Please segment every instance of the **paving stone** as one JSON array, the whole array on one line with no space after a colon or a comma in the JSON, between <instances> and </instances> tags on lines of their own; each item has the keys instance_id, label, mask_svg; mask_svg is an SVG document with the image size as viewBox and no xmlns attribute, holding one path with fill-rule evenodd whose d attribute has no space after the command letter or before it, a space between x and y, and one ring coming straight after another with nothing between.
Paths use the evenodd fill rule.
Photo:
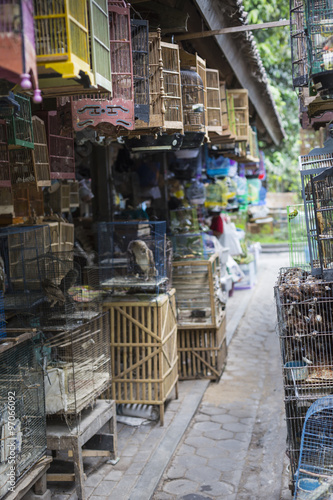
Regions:
<instances>
[{"instance_id":1,"label":"paving stone","mask_svg":"<svg viewBox=\"0 0 333 500\"><path fill-rule=\"evenodd\" d=\"M210 458L219 457L228 457L229 455L229 451L228 449L217 446L213 448L209 447L207 447L198 449L196 453L200 456L203 457L210 459ZM223 441L220 442L223 443Z\"/></svg>"},{"instance_id":2,"label":"paving stone","mask_svg":"<svg viewBox=\"0 0 333 500\"><path fill-rule=\"evenodd\" d=\"M184 477L186 471L186 467L183 465L177 464L177 461L175 461L174 465L169 468L166 473L166 477L171 480L178 479L180 479Z\"/></svg>"},{"instance_id":3,"label":"paving stone","mask_svg":"<svg viewBox=\"0 0 333 500\"><path fill-rule=\"evenodd\" d=\"M220 414L221 412L220 408L216 406L207 405L203 404L201 408L201 413L208 415L213 415Z\"/></svg>"},{"instance_id":4,"label":"paving stone","mask_svg":"<svg viewBox=\"0 0 333 500\"><path fill-rule=\"evenodd\" d=\"M199 485L197 482L188 480L186 479L179 479L181 480L176 480L166 483L164 487L164 491L165 491L172 494L177 495L178 499L181 495L184 495L197 492Z\"/></svg>"},{"instance_id":5,"label":"paving stone","mask_svg":"<svg viewBox=\"0 0 333 500\"><path fill-rule=\"evenodd\" d=\"M188 444L183 442L180 447L179 447L177 452L179 456L188 455L192 455L194 454L196 450L195 446L192 446Z\"/></svg>"},{"instance_id":6,"label":"paving stone","mask_svg":"<svg viewBox=\"0 0 333 500\"><path fill-rule=\"evenodd\" d=\"M114 470L116 470L125 471L133 461L133 457L130 457L120 456L120 458L118 462L113 466Z\"/></svg>"},{"instance_id":7,"label":"paving stone","mask_svg":"<svg viewBox=\"0 0 333 500\"><path fill-rule=\"evenodd\" d=\"M217 423L215 422L207 421L205 422L199 422L194 424L193 428L197 430L200 430L204 432L210 431L214 431L220 429L221 426Z\"/></svg>"},{"instance_id":8,"label":"paving stone","mask_svg":"<svg viewBox=\"0 0 333 500\"><path fill-rule=\"evenodd\" d=\"M234 433L241 432L245 432L248 428L246 425L236 421L237 422L231 422L223 424L223 428L229 431L236 432Z\"/></svg>"},{"instance_id":9,"label":"paving stone","mask_svg":"<svg viewBox=\"0 0 333 500\"><path fill-rule=\"evenodd\" d=\"M214 447L215 443L213 439L208 438L204 437L205 436L195 438L191 436L185 439L185 443L196 448L196 449L206 447Z\"/></svg>"},{"instance_id":10,"label":"paving stone","mask_svg":"<svg viewBox=\"0 0 333 500\"><path fill-rule=\"evenodd\" d=\"M98 496L108 496L117 484L117 481L113 481L105 480L101 482L98 487L94 489L93 494L93 495Z\"/></svg>"},{"instance_id":11,"label":"paving stone","mask_svg":"<svg viewBox=\"0 0 333 500\"><path fill-rule=\"evenodd\" d=\"M124 457L133 457L137 455L139 447L136 445L131 445L126 447L122 450L122 454L120 454Z\"/></svg>"},{"instance_id":12,"label":"paving stone","mask_svg":"<svg viewBox=\"0 0 333 500\"><path fill-rule=\"evenodd\" d=\"M238 461L234 460L232 456L228 457L227 457L220 456L209 459L207 465L220 471L220 472L224 472L235 471L239 470L240 465Z\"/></svg>"},{"instance_id":13,"label":"paving stone","mask_svg":"<svg viewBox=\"0 0 333 500\"><path fill-rule=\"evenodd\" d=\"M219 430L209 432L205 432L204 435L206 437L216 440L230 439L233 438L234 435L235 434L231 432L223 429L219 429Z\"/></svg>"},{"instance_id":14,"label":"paving stone","mask_svg":"<svg viewBox=\"0 0 333 500\"><path fill-rule=\"evenodd\" d=\"M143 461L141 462L133 462L129 467L126 472L126 474L132 474L139 475L142 471L145 465L145 462Z\"/></svg>"},{"instance_id":15,"label":"paving stone","mask_svg":"<svg viewBox=\"0 0 333 500\"><path fill-rule=\"evenodd\" d=\"M220 477L220 473L217 469L211 468L207 466L202 466L200 467L192 467L186 471L184 478L185 477L186 478L201 483L199 484L214 482L214 481L218 481Z\"/></svg>"},{"instance_id":16,"label":"paving stone","mask_svg":"<svg viewBox=\"0 0 333 500\"><path fill-rule=\"evenodd\" d=\"M95 487L104 479L104 475L100 474L99 471L97 472L92 474L88 476L85 482L85 486L91 487Z\"/></svg>"},{"instance_id":17,"label":"paving stone","mask_svg":"<svg viewBox=\"0 0 333 500\"><path fill-rule=\"evenodd\" d=\"M189 455L182 457L182 459L178 461L174 461L176 465L177 463L182 467L189 468L205 466L207 462L207 458L199 456L195 454L191 456Z\"/></svg>"},{"instance_id":18,"label":"paving stone","mask_svg":"<svg viewBox=\"0 0 333 500\"><path fill-rule=\"evenodd\" d=\"M196 414L194 418L195 422L199 422L206 421L210 420L210 415L204 414L200 412Z\"/></svg>"},{"instance_id":19,"label":"paving stone","mask_svg":"<svg viewBox=\"0 0 333 500\"><path fill-rule=\"evenodd\" d=\"M234 422L235 420L234 416L224 413L220 413L222 414L216 414L210 417L213 422L221 423L225 423Z\"/></svg>"},{"instance_id":20,"label":"paving stone","mask_svg":"<svg viewBox=\"0 0 333 500\"><path fill-rule=\"evenodd\" d=\"M104 480L111 481L118 481L122 478L123 474L123 471L117 470L112 470L104 479Z\"/></svg>"},{"instance_id":21,"label":"paving stone","mask_svg":"<svg viewBox=\"0 0 333 500\"><path fill-rule=\"evenodd\" d=\"M212 497L216 497L218 499L227 499L226 495L232 494L235 491L234 486L226 482L218 481L216 482L207 482L201 486L201 489L204 488L205 493Z\"/></svg>"},{"instance_id":22,"label":"paving stone","mask_svg":"<svg viewBox=\"0 0 333 500\"><path fill-rule=\"evenodd\" d=\"M204 496L200 494L189 494L182 497L181 496L181 500L211 500L211 497Z\"/></svg>"},{"instance_id":23,"label":"paving stone","mask_svg":"<svg viewBox=\"0 0 333 500\"><path fill-rule=\"evenodd\" d=\"M154 497L155 498L158 500L173 500L175 499L174 495L172 495L166 492L158 490L155 494Z\"/></svg>"}]
</instances>

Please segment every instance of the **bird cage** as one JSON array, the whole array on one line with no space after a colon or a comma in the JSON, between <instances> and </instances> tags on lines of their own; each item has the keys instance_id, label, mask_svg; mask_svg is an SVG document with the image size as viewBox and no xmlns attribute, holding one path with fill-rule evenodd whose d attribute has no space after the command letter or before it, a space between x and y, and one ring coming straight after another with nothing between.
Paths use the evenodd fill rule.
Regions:
<instances>
[{"instance_id":1,"label":"bird cage","mask_svg":"<svg viewBox=\"0 0 333 500\"><path fill-rule=\"evenodd\" d=\"M70 185L59 182L58 184L54 184L50 190L44 190L44 198L45 206L48 212L52 212L56 214L61 214L70 211Z\"/></svg>"},{"instance_id":2,"label":"bird cage","mask_svg":"<svg viewBox=\"0 0 333 500\"><path fill-rule=\"evenodd\" d=\"M8 338L5 343L0 343L0 380L1 448L0 479L0 498L15 490L15 484L46 454L46 433L45 402L42 361L42 352L40 334L26 332L16 337Z\"/></svg>"},{"instance_id":3,"label":"bird cage","mask_svg":"<svg viewBox=\"0 0 333 500\"><path fill-rule=\"evenodd\" d=\"M306 155L299 156L299 164L301 173L302 191L302 196L304 203L305 214L311 266L311 271L313 275L321 275L321 270L317 238L316 219L314 209L313 198L311 186L311 175L315 175L319 174L328 168L333 167L333 139L329 138L325 143L323 148L314 148Z\"/></svg>"},{"instance_id":4,"label":"bird cage","mask_svg":"<svg viewBox=\"0 0 333 500\"><path fill-rule=\"evenodd\" d=\"M170 210L170 229L173 234L186 233L199 233L199 226L197 214L197 210L194 208L180 208L182 209Z\"/></svg>"},{"instance_id":5,"label":"bird cage","mask_svg":"<svg viewBox=\"0 0 333 500\"><path fill-rule=\"evenodd\" d=\"M37 117L38 116L33 116L32 120L34 141L34 149L32 153L32 157L34 165L35 175L36 173L37 186L48 186L51 184L50 175L50 169L47 140L44 121Z\"/></svg>"},{"instance_id":6,"label":"bird cage","mask_svg":"<svg viewBox=\"0 0 333 500\"><path fill-rule=\"evenodd\" d=\"M58 180L75 179L75 167L74 142L72 125L71 108L69 101L65 106L58 106L57 110L53 111L39 111L35 113L44 121L47 138L50 166L50 174L51 180L58 179Z\"/></svg>"},{"instance_id":7,"label":"bird cage","mask_svg":"<svg viewBox=\"0 0 333 500\"><path fill-rule=\"evenodd\" d=\"M111 73L112 81L112 101L113 105L125 108L127 114L125 122L134 123L134 106L133 75L132 47L131 38L130 13L130 6L123 0L117 0L113 1L109 0L108 3L110 34Z\"/></svg>"},{"instance_id":8,"label":"bird cage","mask_svg":"<svg viewBox=\"0 0 333 500\"><path fill-rule=\"evenodd\" d=\"M249 150L247 156L248 160L252 162L259 162L260 159L258 142L256 129L253 129L249 124L248 129L248 135L249 139L248 144L248 148Z\"/></svg>"},{"instance_id":9,"label":"bird cage","mask_svg":"<svg viewBox=\"0 0 333 500\"><path fill-rule=\"evenodd\" d=\"M307 40L305 30L304 3L302 0L290 0L290 22L291 50L292 70L293 88L306 86L308 82L307 48Z\"/></svg>"},{"instance_id":10,"label":"bird cage","mask_svg":"<svg viewBox=\"0 0 333 500\"><path fill-rule=\"evenodd\" d=\"M91 55L91 65L94 76L95 85L102 90L112 92L111 71L110 38L109 18L108 7L108 0L89 0L89 23L90 33L89 35Z\"/></svg>"},{"instance_id":11,"label":"bird cage","mask_svg":"<svg viewBox=\"0 0 333 500\"><path fill-rule=\"evenodd\" d=\"M154 291L166 285L168 280L166 261L166 222L146 222L127 221L125 222L103 222L98 225L98 245L100 276L100 282L103 287L111 290Z\"/></svg>"},{"instance_id":12,"label":"bird cage","mask_svg":"<svg viewBox=\"0 0 333 500\"><path fill-rule=\"evenodd\" d=\"M332 200L333 188L333 167L332 167L325 170L321 173L315 176L311 175L311 181L313 201L316 223L317 241L321 273L324 279L331 280L333 279L333 271L332 267L333 257L333 228L332 224L333 220L332 216L333 208Z\"/></svg>"},{"instance_id":13,"label":"bird cage","mask_svg":"<svg viewBox=\"0 0 333 500\"><path fill-rule=\"evenodd\" d=\"M195 70L187 69L181 69L182 100L183 104L183 113L184 133L202 133L202 139L205 133L205 119L204 96L204 86L202 80L199 75Z\"/></svg>"},{"instance_id":14,"label":"bird cage","mask_svg":"<svg viewBox=\"0 0 333 500\"><path fill-rule=\"evenodd\" d=\"M292 478L296 471L299 457L301 433L306 411L314 401L333 392L333 373L331 337L332 325L331 305L333 298L333 283L323 281L311 275L305 269L299 268L282 268L275 289L275 294L281 355L288 436L288 454L290 458Z\"/></svg>"},{"instance_id":15,"label":"bird cage","mask_svg":"<svg viewBox=\"0 0 333 500\"><path fill-rule=\"evenodd\" d=\"M110 325L109 312L105 313L97 315L93 318L73 328L53 331L51 325L47 330L51 334L45 342L45 348L48 353L46 366L45 389L46 415L65 415L67 424L71 427L75 425L81 411L92 405L97 398L111 386Z\"/></svg>"},{"instance_id":16,"label":"bird cage","mask_svg":"<svg viewBox=\"0 0 333 500\"><path fill-rule=\"evenodd\" d=\"M307 498L325 499L330 497L329 493L333 493L333 476L332 472L333 454L333 396L327 396L314 402L308 410L305 419L302 432L300 456L295 481L296 486L294 500L301 500Z\"/></svg>"},{"instance_id":17,"label":"bird cage","mask_svg":"<svg viewBox=\"0 0 333 500\"><path fill-rule=\"evenodd\" d=\"M309 75L314 84L322 95L333 89L332 81L333 59L333 8L330 0L307 0L304 2L305 6L306 27L307 39L308 57Z\"/></svg>"},{"instance_id":18,"label":"bird cage","mask_svg":"<svg viewBox=\"0 0 333 500\"><path fill-rule=\"evenodd\" d=\"M299 205L287 206L288 229L289 245L289 262L291 267L297 267L299 266L310 271L311 268L307 234L306 229L306 222L305 218L304 203Z\"/></svg>"},{"instance_id":19,"label":"bird cage","mask_svg":"<svg viewBox=\"0 0 333 500\"><path fill-rule=\"evenodd\" d=\"M134 129L134 115L131 115L132 104L124 100L121 105L120 99L113 99L110 93L98 93L100 94L76 95L71 97L71 104L73 125L74 131L80 131L88 127L93 128L99 133L106 135L117 135L121 129L125 129L130 130Z\"/></svg>"},{"instance_id":20,"label":"bird cage","mask_svg":"<svg viewBox=\"0 0 333 500\"><path fill-rule=\"evenodd\" d=\"M50 2L46 0L34 0L34 19L37 65L45 67L40 69L39 73L48 77L40 81L43 86L55 85L52 81L57 74L61 75L63 79L81 79L87 86L94 85L94 77L90 67L89 36L87 2L78 2L74 0L63 0L59 2ZM104 16L102 15L99 20L102 26ZM64 85L61 78L57 86ZM102 3L99 2L101 12L103 15ZM90 37L91 42L94 46L94 37ZM92 8L90 15L96 11Z\"/></svg>"},{"instance_id":21,"label":"bird cage","mask_svg":"<svg viewBox=\"0 0 333 500\"><path fill-rule=\"evenodd\" d=\"M9 148L12 149L18 147L34 148L33 138L33 134L31 113L30 98L26 96L16 94L14 97L15 98L16 112L14 106L8 107L0 107L0 116L5 119L7 126L7 136Z\"/></svg>"},{"instance_id":22,"label":"bird cage","mask_svg":"<svg viewBox=\"0 0 333 500\"><path fill-rule=\"evenodd\" d=\"M227 91L225 82L220 82L220 91L221 105L222 123L223 135L230 136L232 135L232 133L229 121L229 114L231 114L228 109ZM232 104L233 107L233 100L231 100L230 105Z\"/></svg>"},{"instance_id":23,"label":"bird cage","mask_svg":"<svg viewBox=\"0 0 333 500\"><path fill-rule=\"evenodd\" d=\"M145 20L141 20L131 19L131 29L132 49L133 69L134 91L134 103L135 117L136 119L149 124L149 23Z\"/></svg>"},{"instance_id":24,"label":"bird cage","mask_svg":"<svg viewBox=\"0 0 333 500\"><path fill-rule=\"evenodd\" d=\"M9 156L8 147L7 132L7 128L5 120L0 120L0 188L10 188L11 186L10 170L9 165Z\"/></svg>"},{"instance_id":25,"label":"bird cage","mask_svg":"<svg viewBox=\"0 0 333 500\"><path fill-rule=\"evenodd\" d=\"M220 89L219 78L219 74L218 70L206 68L206 73L207 95L207 129L209 134L215 136L222 136L222 123L221 104Z\"/></svg>"},{"instance_id":26,"label":"bird cage","mask_svg":"<svg viewBox=\"0 0 333 500\"><path fill-rule=\"evenodd\" d=\"M33 183L25 183L13 186L12 192L13 210L13 214L17 217L22 217L26 218L29 217L42 216L44 215L44 211L43 192L42 188L38 187Z\"/></svg>"},{"instance_id":27,"label":"bird cage","mask_svg":"<svg viewBox=\"0 0 333 500\"><path fill-rule=\"evenodd\" d=\"M157 32L149 33L149 77L150 109L149 125L139 120L135 123L135 130L131 135L138 134L138 130L157 129L169 132L183 132L182 109L182 98L179 59L179 48L177 44L166 43L161 41L161 32L159 28Z\"/></svg>"},{"instance_id":28,"label":"bird cage","mask_svg":"<svg viewBox=\"0 0 333 500\"><path fill-rule=\"evenodd\" d=\"M204 237L203 233L199 233L181 234L176 234L169 236L173 246L173 260L176 261L192 260L196 259L200 260L210 258L206 248L204 241Z\"/></svg>"},{"instance_id":29,"label":"bird cage","mask_svg":"<svg viewBox=\"0 0 333 500\"><path fill-rule=\"evenodd\" d=\"M74 182L69 182L70 194L69 193L70 199L70 203L69 201L70 208L77 208L80 206L79 191L79 182L77 181L72 181Z\"/></svg>"},{"instance_id":30,"label":"bird cage","mask_svg":"<svg viewBox=\"0 0 333 500\"><path fill-rule=\"evenodd\" d=\"M34 88L34 102L41 102L40 90L38 88L38 81L36 60L33 16L33 0L1 0L0 5L1 12L0 19L0 77L19 85L25 90Z\"/></svg>"},{"instance_id":31,"label":"bird cage","mask_svg":"<svg viewBox=\"0 0 333 500\"><path fill-rule=\"evenodd\" d=\"M234 90L227 90L228 102L228 106L230 100L230 109L233 109L234 113L234 123L231 124L231 128L235 130L235 140L239 142L242 141L248 141L249 139L248 131L249 121L249 109L248 94L248 90L244 89L240 89ZM230 122L233 117L230 114Z\"/></svg>"}]
</instances>

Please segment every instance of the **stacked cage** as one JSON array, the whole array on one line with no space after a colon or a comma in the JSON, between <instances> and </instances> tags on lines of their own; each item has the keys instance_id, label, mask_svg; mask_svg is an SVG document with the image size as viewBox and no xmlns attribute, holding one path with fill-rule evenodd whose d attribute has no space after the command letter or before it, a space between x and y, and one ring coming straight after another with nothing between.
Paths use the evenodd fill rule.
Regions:
<instances>
[{"instance_id":1,"label":"stacked cage","mask_svg":"<svg viewBox=\"0 0 333 500\"><path fill-rule=\"evenodd\" d=\"M4 343L0 343L0 419L1 441L0 476L0 499L10 491L15 491L15 487L20 478L34 466L46 452L46 431L44 385L43 379L41 342L40 336L33 333L24 333L18 337L9 339Z\"/></svg>"},{"instance_id":2,"label":"stacked cage","mask_svg":"<svg viewBox=\"0 0 333 500\"><path fill-rule=\"evenodd\" d=\"M100 283L103 287L113 292L117 291L148 292L154 293L167 288L171 277L167 275L167 263L166 226L166 222L141 222L120 222L100 223L98 227L99 266L100 272Z\"/></svg>"},{"instance_id":3,"label":"stacked cage","mask_svg":"<svg viewBox=\"0 0 333 500\"><path fill-rule=\"evenodd\" d=\"M325 499L330 497L329 493L333 493L333 475L332 471L333 457L333 396L328 396L319 399L311 405L306 415L302 433L300 456L296 479L295 500L301 500L307 498Z\"/></svg>"},{"instance_id":4,"label":"stacked cage","mask_svg":"<svg viewBox=\"0 0 333 500\"><path fill-rule=\"evenodd\" d=\"M8 144L10 149L17 148L34 148L33 137L32 119L31 112L30 98L20 94L13 95L8 101L8 106L0 106L0 117L6 120L7 128L7 136Z\"/></svg>"},{"instance_id":5,"label":"stacked cage","mask_svg":"<svg viewBox=\"0 0 333 500\"><path fill-rule=\"evenodd\" d=\"M294 88L307 85L308 81L307 47L307 40L305 32L305 24L304 3L300 0L290 0L290 20L291 42L292 75Z\"/></svg>"},{"instance_id":6,"label":"stacked cage","mask_svg":"<svg viewBox=\"0 0 333 500\"><path fill-rule=\"evenodd\" d=\"M149 36L149 32L148 21L142 20L131 19L132 56L133 62L134 95L134 102L135 118L149 124L149 48L148 44Z\"/></svg>"},{"instance_id":7,"label":"stacked cage","mask_svg":"<svg viewBox=\"0 0 333 500\"><path fill-rule=\"evenodd\" d=\"M294 483L300 451L301 435L306 413L311 404L319 398L333 393L333 372L332 355L333 351L332 332L333 283L316 278L301 268L282 268L275 289L275 296L277 308L278 324L283 373L287 431L287 453L289 457L291 466L291 476Z\"/></svg>"},{"instance_id":8,"label":"stacked cage","mask_svg":"<svg viewBox=\"0 0 333 500\"><path fill-rule=\"evenodd\" d=\"M317 236L317 230L311 182L311 175L318 175L328 168L333 167L333 154L332 139L330 139L325 142L324 148L315 148L307 155L299 156L299 164L301 173L302 191L302 196L304 204L309 250L311 266L311 273L315 276L321 275L321 270L319 256Z\"/></svg>"}]
</instances>

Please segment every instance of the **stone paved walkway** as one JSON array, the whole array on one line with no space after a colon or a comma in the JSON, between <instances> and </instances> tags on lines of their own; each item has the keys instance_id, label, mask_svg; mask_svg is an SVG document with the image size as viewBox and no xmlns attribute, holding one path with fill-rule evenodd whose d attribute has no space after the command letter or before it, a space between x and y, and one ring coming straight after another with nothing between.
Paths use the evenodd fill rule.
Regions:
<instances>
[{"instance_id":1,"label":"stone paved walkway","mask_svg":"<svg viewBox=\"0 0 333 500\"><path fill-rule=\"evenodd\" d=\"M291 500L291 495L288 489L288 479L286 471L285 446L286 434L284 416L282 380L280 363L278 339L275 333L276 316L273 295L273 286L276 280L279 267L288 265L287 254L265 254L262 258L259 280L245 314L229 347L227 367L219 383L210 385L197 412L153 497L154 500L206 500L210 499L243 500Z\"/></svg>"}]
</instances>

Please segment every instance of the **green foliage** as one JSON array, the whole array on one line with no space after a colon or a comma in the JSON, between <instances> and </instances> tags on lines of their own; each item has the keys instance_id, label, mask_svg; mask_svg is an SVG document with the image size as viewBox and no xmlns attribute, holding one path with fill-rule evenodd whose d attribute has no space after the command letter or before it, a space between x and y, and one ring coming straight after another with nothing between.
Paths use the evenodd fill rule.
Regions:
<instances>
[{"instance_id":1,"label":"green foliage","mask_svg":"<svg viewBox=\"0 0 333 500\"><path fill-rule=\"evenodd\" d=\"M298 159L300 144L297 95L292 87L292 73L289 26L262 30L254 30L253 34L263 63L266 70L270 88L286 134L284 141L278 146L267 146L261 143L259 144L265 153L268 184L269 191L300 191L300 177L298 169ZM255 24L289 18L289 2L281 2L281 0L244 0L243 4L248 14L248 24Z\"/></svg>"}]
</instances>

